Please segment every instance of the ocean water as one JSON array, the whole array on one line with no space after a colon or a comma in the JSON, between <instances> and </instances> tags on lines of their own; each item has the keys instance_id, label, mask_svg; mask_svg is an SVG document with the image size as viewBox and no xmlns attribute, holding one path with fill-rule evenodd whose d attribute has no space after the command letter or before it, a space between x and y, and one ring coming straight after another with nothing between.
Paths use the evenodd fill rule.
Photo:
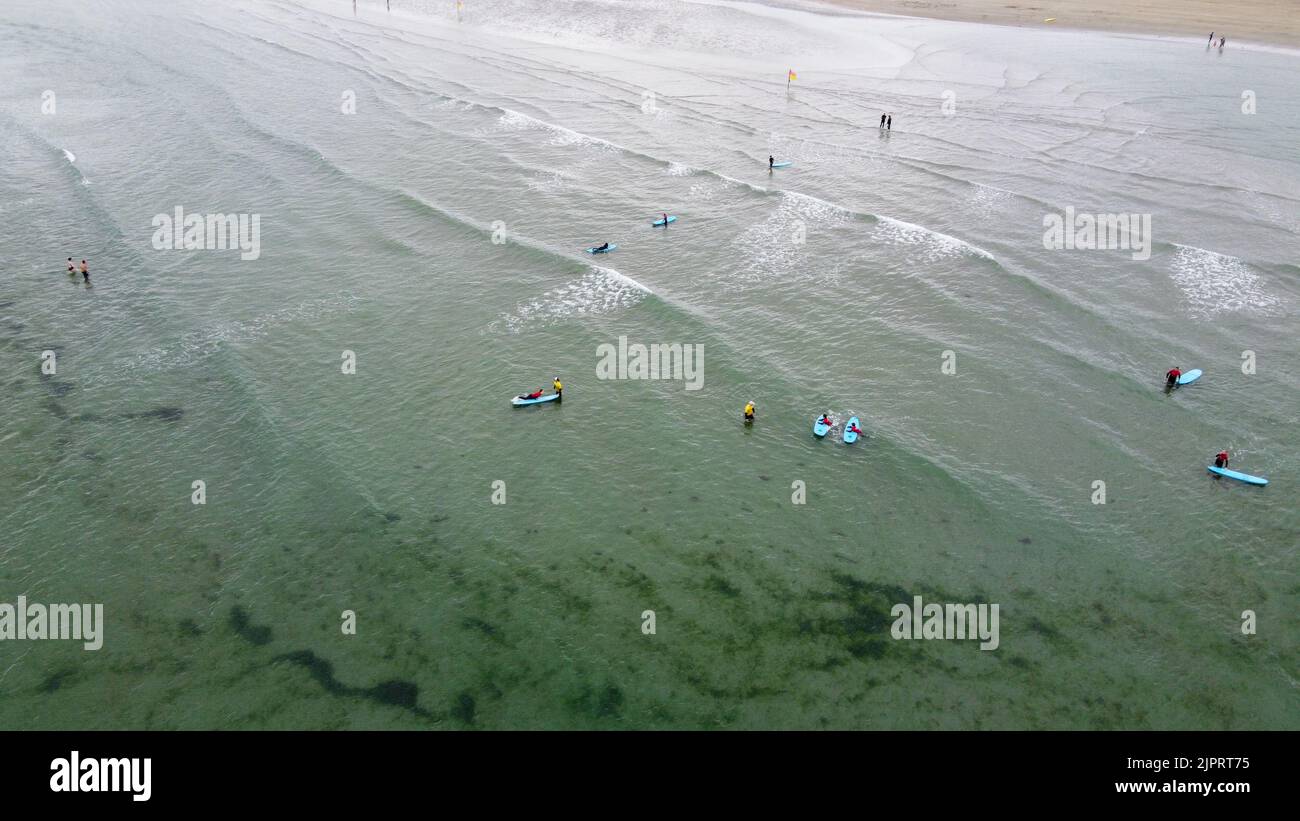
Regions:
<instances>
[{"instance_id":1,"label":"ocean water","mask_svg":"<svg viewBox=\"0 0 1300 821\"><path fill-rule=\"evenodd\" d=\"M105 646L92 652L71 641L0 641L0 727L20 728L1300 728L1297 686L1300 268L1300 54L1235 43L1221 52L1191 40L981 26L735 3L468 0L458 21L453 2L290 2L10 0L0 12L0 446L0 602L102 602ZM1000 644L891 639L891 608L919 594L926 602L999 604ZM155 249L153 218L184 211L260 215L260 252ZM1150 214L1151 252L1045 249L1045 214ZM602 347L619 341L701 346L703 381L598 379ZM867 436L852 447L810 436L821 410L860 417ZM1203 468L1223 447L1267 489L1214 480ZM561 375L564 403L516 411L507 400ZM1161 375L1174 364L1206 371L1199 383L1167 395ZM90 261L92 287L64 272L66 256ZM648 225L662 211L680 216L667 231ZM582 250L606 240L620 248L599 258ZM758 422L740 425L741 406L753 399ZM55 351L57 373L42 374L42 352ZM768 154L795 165L769 174Z\"/></svg>"}]
</instances>

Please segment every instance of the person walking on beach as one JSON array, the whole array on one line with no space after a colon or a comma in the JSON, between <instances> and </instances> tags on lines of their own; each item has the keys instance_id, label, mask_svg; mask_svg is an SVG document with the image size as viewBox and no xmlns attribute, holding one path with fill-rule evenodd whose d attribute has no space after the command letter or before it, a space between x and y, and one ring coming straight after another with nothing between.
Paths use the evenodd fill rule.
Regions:
<instances>
[{"instance_id":1,"label":"person walking on beach","mask_svg":"<svg viewBox=\"0 0 1300 821\"><path fill-rule=\"evenodd\" d=\"M89 274L87 261L83 259L80 264L80 272L82 273L84 281L89 284Z\"/></svg>"},{"instance_id":2,"label":"person walking on beach","mask_svg":"<svg viewBox=\"0 0 1300 821\"><path fill-rule=\"evenodd\" d=\"M885 127L887 115L883 112L881 116L879 128L883 128Z\"/></svg>"},{"instance_id":3,"label":"person walking on beach","mask_svg":"<svg viewBox=\"0 0 1300 821\"><path fill-rule=\"evenodd\" d=\"M890 114L887 119L886 130L888 131L892 131L892 114Z\"/></svg>"}]
</instances>

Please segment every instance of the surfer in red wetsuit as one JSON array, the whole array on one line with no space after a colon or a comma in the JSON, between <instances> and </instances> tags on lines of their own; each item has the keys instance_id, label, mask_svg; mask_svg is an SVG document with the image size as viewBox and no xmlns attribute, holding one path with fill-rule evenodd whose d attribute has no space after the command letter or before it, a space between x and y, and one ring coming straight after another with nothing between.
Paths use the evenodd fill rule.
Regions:
<instances>
[{"instance_id":1,"label":"surfer in red wetsuit","mask_svg":"<svg viewBox=\"0 0 1300 821\"><path fill-rule=\"evenodd\" d=\"M848 429L849 432L856 434L861 434L862 432L856 423L852 423Z\"/></svg>"},{"instance_id":2,"label":"surfer in red wetsuit","mask_svg":"<svg viewBox=\"0 0 1300 821\"><path fill-rule=\"evenodd\" d=\"M1229 453L1225 450L1219 452L1215 457L1215 467L1222 468L1226 468L1229 461Z\"/></svg>"},{"instance_id":3,"label":"surfer in red wetsuit","mask_svg":"<svg viewBox=\"0 0 1300 821\"><path fill-rule=\"evenodd\" d=\"M1180 367L1175 367L1166 373L1167 383L1168 386L1172 387L1178 385L1178 380L1182 374Z\"/></svg>"}]
</instances>

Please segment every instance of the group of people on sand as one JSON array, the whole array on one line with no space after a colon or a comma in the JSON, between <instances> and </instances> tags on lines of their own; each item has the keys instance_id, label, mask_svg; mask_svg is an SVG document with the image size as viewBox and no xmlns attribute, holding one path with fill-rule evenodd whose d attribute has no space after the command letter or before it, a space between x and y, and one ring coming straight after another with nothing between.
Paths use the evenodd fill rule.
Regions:
<instances>
[{"instance_id":1,"label":"group of people on sand","mask_svg":"<svg viewBox=\"0 0 1300 821\"><path fill-rule=\"evenodd\" d=\"M81 260L79 270L83 277L85 283L89 284L89 273L87 260ZM79 269L74 265L73 258L69 257L67 260L67 270L70 276L75 276Z\"/></svg>"},{"instance_id":2,"label":"group of people on sand","mask_svg":"<svg viewBox=\"0 0 1300 821\"><path fill-rule=\"evenodd\" d=\"M1166 372L1166 386L1167 390L1172 390L1178 388L1180 378L1183 374L1181 367L1176 366ZM1227 468L1229 460L1229 453L1224 449L1214 456L1214 466L1220 468Z\"/></svg>"},{"instance_id":3,"label":"group of people on sand","mask_svg":"<svg viewBox=\"0 0 1300 821\"><path fill-rule=\"evenodd\" d=\"M1213 45L1215 37L1215 32L1210 32L1209 39L1207 44L1207 48ZM1223 48L1226 39L1222 37L1219 38L1218 47Z\"/></svg>"}]
</instances>

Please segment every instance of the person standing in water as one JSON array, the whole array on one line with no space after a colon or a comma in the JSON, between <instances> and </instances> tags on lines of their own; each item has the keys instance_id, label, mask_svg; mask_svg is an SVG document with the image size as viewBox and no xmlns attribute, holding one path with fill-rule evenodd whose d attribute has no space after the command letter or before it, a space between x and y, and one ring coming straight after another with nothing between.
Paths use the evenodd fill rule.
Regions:
<instances>
[{"instance_id":1,"label":"person standing in water","mask_svg":"<svg viewBox=\"0 0 1300 821\"><path fill-rule=\"evenodd\" d=\"M892 131L892 114L890 114L887 119L886 130Z\"/></svg>"},{"instance_id":2,"label":"person standing in water","mask_svg":"<svg viewBox=\"0 0 1300 821\"><path fill-rule=\"evenodd\" d=\"M67 272L71 275L75 276L76 272L76 269L72 258L70 256L67 260L68 267L67 268Z\"/></svg>"},{"instance_id":3,"label":"person standing in water","mask_svg":"<svg viewBox=\"0 0 1300 821\"><path fill-rule=\"evenodd\" d=\"M744 407L744 420L747 422L753 422L755 417L755 405L751 399Z\"/></svg>"},{"instance_id":4,"label":"person standing in water","mask_svg":"<svg viewBox=\"0 0 1300 821\"><path fill-rule=\"evenodd\" d=\"M1178 381L1182 374L1180 367L1175 367L1166 373L1167 387L1172 388L1178 386Z\"/></svg>"},{"instance_id":5,"label":"person standing in water","mask_svg":"<svg viewBox=\"0 0 1300 821\"><path fill-rule=\"evenodd\" d=\"M885 127L887 115L884 113L882 113L880 120L879 128L883 129Z\"/></svg>"},{"instance_id":6,"label":"person standing in water","mask_svg":"<svg viewBox=\"0 0 1300 821\"><path fill-rule=\"evenodd\" d=\"M771 155L769 155L769 171L773 170L774 166L774 157Z\"/></svg>"},{"instance_id":7,"label":"person standing in water","mask_svg":"<svg viewBox=\"0 0 1300 821\"><path fill-rule=\"evenodd\" d=\"M89 276L87 260L83 259L80 264L80 272L82 273L84 281L89 284Z\"/></svg>"},{"instance_id":8,"label":"person standing in water","mask_svg":"<svg viewBox=\"0 0 1300 821\"><path fill-rule=\"evenodd\" d=\"M1228 451L1224 450L1215 455L1214 466L1221 469L1226 469L1229 461L1229 456Z\"/></svg>"},{"instance_id":9,"label":"person standing in water","mask_svg":"<svg viewBox=\"0 0 1300 821\"><path fill-rule=\"evenodd\" d=\"M1208 42L1212 44L1214 39L1214 34L1213 30L1210 34Z\"/></svg>"}]
</instances>

